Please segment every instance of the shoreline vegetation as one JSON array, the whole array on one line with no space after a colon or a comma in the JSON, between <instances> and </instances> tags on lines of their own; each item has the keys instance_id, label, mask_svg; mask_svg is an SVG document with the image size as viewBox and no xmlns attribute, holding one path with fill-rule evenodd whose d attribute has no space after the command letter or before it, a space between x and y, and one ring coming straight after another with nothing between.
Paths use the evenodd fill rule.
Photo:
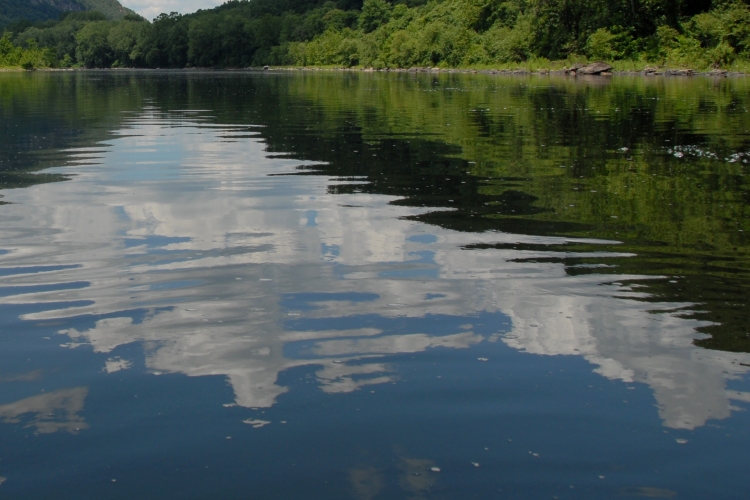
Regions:
<instances>
[{"instance_id":1,"label":"shoreline vegetation","mask_svg":"<svg viewBox=\"0 0 750 500\"><path fill-rule=\"evenodd\" d=\"M442 71L496 73L543 73L569 72L596 61L604 61L611 67L606 73L686 76L695 74L742 75L750 72L750 0L335 0L231 0L220 6L188 15L162 14L150 22L131 12L116 21L97 11L69 12L59 19L39 22L19 21L3 26L0 41L0 66L3 70L127 68L173 69L201 68L206 69L348 69L364 71Z\"/></svg>"}]
</instances>

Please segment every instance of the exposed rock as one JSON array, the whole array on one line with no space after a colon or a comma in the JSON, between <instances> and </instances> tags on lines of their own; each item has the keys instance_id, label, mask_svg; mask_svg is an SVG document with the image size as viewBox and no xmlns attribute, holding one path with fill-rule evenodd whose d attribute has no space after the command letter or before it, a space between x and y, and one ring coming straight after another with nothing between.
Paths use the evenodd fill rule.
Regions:
<instances>
[{"instance_id":1,"label":"exposed rock","mask_svg":"<svg viewBox=\"0 0 750 500\"><path fill-rule=\"evenodd\" d=\"M562 70L567 74L571 74L575 75L579 69L580 69L584 66L583 65L579 63L575 63L570 68L566 67Z\"/></svg>"},{"instance_id":2,"label":"exposed rock","mask_svg":"<svg viewBox=\"0 0 750 500\"><path fill-rule=\"evenodd\" d=\"M577 70L578 73L586 75L598 75L605 72L610 72L613 68L612 66L606 63L599 61L584 66Z\"/></svg>"},{"instance_id":3,"label":"exposed rock","mask_svg":"<svg viewBox=\"0 0 750 500\"><path fill-rule=\"evenodd\" d=\"M691 69L671 69L673 70L668 70L666 71L666 75L673 76L692 76L695 72Z\"/></svg>"}]
</instances>

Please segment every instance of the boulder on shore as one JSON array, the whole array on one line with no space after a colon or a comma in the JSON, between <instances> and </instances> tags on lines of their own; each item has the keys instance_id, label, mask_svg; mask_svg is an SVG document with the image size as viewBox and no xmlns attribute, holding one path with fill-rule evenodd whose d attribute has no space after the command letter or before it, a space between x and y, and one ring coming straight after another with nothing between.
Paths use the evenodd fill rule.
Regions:
<instances>
[{"instance_id":1,"label":"boulder on shore","mask_svg":"<svg viewBox=\"0 0 750 500\"><path fill-rule=\"evenodd\" d=\"M587 75L599 75L603 73L610 73L613 68L612 66L606 63L600 61L598 62L594 62L580 68L576 71L580 74Z\"/></svg>"},{"instance_id":2,"label":"boulder on shore","mask_svg":"<svg viewBox=\"0 0 750 500\"><path fill-rule=\"evenodd\" d=\"M671 69L666 71L666 75L671 76L693 76L694 72L692 69Z\"/></svg>"}]
</instances>

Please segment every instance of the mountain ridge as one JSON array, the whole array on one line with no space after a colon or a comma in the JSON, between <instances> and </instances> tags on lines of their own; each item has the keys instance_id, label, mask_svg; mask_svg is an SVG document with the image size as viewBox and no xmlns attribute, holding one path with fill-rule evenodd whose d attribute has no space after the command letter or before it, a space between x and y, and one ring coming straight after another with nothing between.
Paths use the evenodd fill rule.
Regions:
<instances>
[{"instance_id":1,"label":"mountain ridge","mask_svg":"<svg viewBox=\"0 0 750 500\"><path fill-rule=\"evenodd\" d=\"M135 12L130 9L125 7L117 0L77 0L89 9L85 10L95 10L100 12L105 15L108 19L119 20L130 14L135 14Z\"/></svg>"},{"instance_id":2,"label":"mountain ridge","mask_svg":"<svg viewBox=\"0 0 750 500\"><path fill-rule=\"evenodd\" d=\"M39 22L58 19L67 12L98 11L110 20L119 20L130 14L135 14L133 11L121 5L118 0L0 0L0 27L19 21Z\"/></svg>"}]
</instances>

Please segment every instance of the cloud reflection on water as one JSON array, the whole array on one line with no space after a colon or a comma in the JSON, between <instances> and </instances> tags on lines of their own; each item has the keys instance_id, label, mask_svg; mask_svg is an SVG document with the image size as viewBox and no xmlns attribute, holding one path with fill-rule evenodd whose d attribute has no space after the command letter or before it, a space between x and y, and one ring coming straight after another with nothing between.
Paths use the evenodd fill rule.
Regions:
<instances>
[{"instance_id":1,"label":"cloud reflection on water","mask_svg":"<svg viewBox=\"0 0 750 500\"><path fill-rule=\"evenodd\" d=\"M26 398L15 402L0 406L0 420L5 423L19 423L26 422L25 427L35 428L37 434L47 434L61 431L65 431L74 434L81 430L89 427L80 414L83 410L88 391L88 387L76 387L78 388L63 389Z\"/></svg>"},{"instance_id":2,"label":"cloud reflection on water","mask_svg":"<svg viewBox=\"0 0 750 500\"><path fill-rule=\"evenodd\" d=\"M563 264L517 261L550 253L512 250L466 250L465 245L485 243L560 244L561 238L495 233L472 234L458 233L404 219L425 210L388 204L394 197L363 194L328 195L326 178L314 176L268 176L292 171L300 162L265 157L263 143L251 138L221 141L233 127L207 127L199 119L145 112L132 117L111 146L77 152L88 163L66 168L78 173L73 181L7 192L6 216L0 224L7 253L0 256L2 267L53 266L49 271L15 274L3 279L6 286L29 286L27 292L1 297L2 304L38 304L46 307L23 317L29 321L70 319L77 326L60 330L61 345L72 348L85 343L104 354L131 342L143 342L147 369L154 373L227 376L239 406L269 408L286 389L276 383L279 373L300 365L318 365L317 378L325 392L345 392L397 380L397 369L380 359L386 354L413 353L437 347L462 349L486 341L499 342L533 355L581 355L605 378L649 384L666 427L690 429L730 415L732 399L750 400L748 394L726 391L726 382L747 372L748 355L698 349L691 344L701 323L670 312L687 304L641 302L639 292L596 274L567 276ZM0 408L7 422L56 401L36 397ZM86 395L67 396L69 421L61 425L85 426L74 418ZM109 373L130 368L131 362L110 357L103 369ZM362 486L378 482L360 470L351 481ZM429 318L456 319L443 322L448 329L437 336ZM372 324L348 324L340 319L367 317ZM288 300L291 294L317 294L315 300ZM41 433L51 425L42 419L35 424Z\"/></svg>"}]
</instances>

